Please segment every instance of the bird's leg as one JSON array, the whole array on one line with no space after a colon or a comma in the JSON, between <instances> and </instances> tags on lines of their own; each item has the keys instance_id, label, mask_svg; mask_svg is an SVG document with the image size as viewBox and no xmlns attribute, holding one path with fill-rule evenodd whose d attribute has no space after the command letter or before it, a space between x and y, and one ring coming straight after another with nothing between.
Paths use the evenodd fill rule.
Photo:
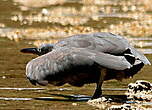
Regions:
<instances>
[{"instance_id":1,"label":"bird's leg","mask_svg":"<svg viewBox=\"0 0 152 110\"><path fill-rule=\"evenodd\" d=\"M106 74L106 69L104 67L101 71L98 82L96 84L96 88L94 93L91 99L95 99L98 98L102 95L102 91L101 87L104 80L104 78Z\"/></svg>"}]
</instances>

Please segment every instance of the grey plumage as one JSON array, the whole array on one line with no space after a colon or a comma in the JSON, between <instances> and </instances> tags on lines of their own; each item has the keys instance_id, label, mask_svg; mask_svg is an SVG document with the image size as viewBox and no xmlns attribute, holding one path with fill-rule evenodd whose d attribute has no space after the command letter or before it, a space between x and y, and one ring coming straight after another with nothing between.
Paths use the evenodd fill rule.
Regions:
<instances>
[{"instance_id":1,"label":"grey plumage","mask_svg":"<svg viewBox=\"0 0 152 110\"><path fill-rule=\"evenodd\" d=\"M60 86L66 83L76 86L81 86L88 83L97 83L97 88L94 94L93 98L97 98L102 93L99 93L100 87L103 81L111 79L121 79L126 78L132 76L138 72L142 68L144 64L151 64L146 57L129 44L127 40L120 36L109 33L93 33L91 34L83 34L71 36L62 40L55 44L48 47L44 45L37 49L35 53L42 56L37 57L29 62L26 67L26 74L28 79L33 83L37 83L41 85L46 85L49 83ZM21 52L26 52L24 48ZM42 54L41 48L43 48L43 52ZM104 73L100 73L105 69Z\"/></svg>"}]
</instances>

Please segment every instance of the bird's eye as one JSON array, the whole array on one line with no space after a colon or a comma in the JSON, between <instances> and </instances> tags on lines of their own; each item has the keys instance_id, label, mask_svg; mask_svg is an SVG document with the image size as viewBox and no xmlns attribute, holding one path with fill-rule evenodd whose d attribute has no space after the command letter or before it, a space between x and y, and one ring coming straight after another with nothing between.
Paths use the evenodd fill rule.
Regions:
<instances>
[{"instance_id":1,"label":"bird's eye","mask_svg":"<svg viewBox=\"0 0 152 110\"><path fill-rule=\"evenodd\" d=\"M37 52L41 52L41 49L40 48L36 49L39 51Z\"/></svg>"}]
</instances>

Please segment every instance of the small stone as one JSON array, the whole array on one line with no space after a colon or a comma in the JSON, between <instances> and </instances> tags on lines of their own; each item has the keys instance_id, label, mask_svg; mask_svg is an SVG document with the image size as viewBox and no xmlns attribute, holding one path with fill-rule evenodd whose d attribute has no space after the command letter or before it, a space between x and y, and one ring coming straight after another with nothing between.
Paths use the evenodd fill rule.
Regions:
<instances>
[{"instance_id":1,"label":"small stone","mask_svg":"<svg viewBox=\"0 0 152 110\"><path fill-rule=\"evenodd\" d=\"M73 106L77 106L79 104L75 103L72 103Z\"/></svg>"},{"instance_id":2,"label":"small stone","mask_svg":"<svg viewBox=\"0 0 152 110\"><path fill-rule=\"evenodd\" d=\"M2 79L5 79L6 77L7 76L2 76Z\"/></svg>"},{"instance_id":3,"label":"small stone","mask_svg":"<svg viewBox=\"0 0 152 110\"><path fill-rule=\"evenodd\" d=\"M45 15L47 15L48 14L48 10L44 8L42 10L42 14Z\"/></svg>"},{"instance_id":4,"label":"small stone","mask_svg":"<svg viewBox=\"0 0 152 110\"><path fill-rule=\"evenodd\" d=\"M128 99L132 99L142 101L146 100L144 101L151 101L152 99L152 85L151 87L152 84L150 82L142 80L138 80L134 83L130 83L128 86L128 92L126 94L128 98Z\"/></svg>"}]
</instances>

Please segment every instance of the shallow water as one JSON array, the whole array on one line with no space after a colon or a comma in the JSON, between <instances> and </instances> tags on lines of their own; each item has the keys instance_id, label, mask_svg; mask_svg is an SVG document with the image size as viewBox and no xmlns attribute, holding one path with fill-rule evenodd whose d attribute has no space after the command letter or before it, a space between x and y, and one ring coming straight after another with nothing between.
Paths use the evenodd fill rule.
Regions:
<instances>
[{"instance_id":1,"label":"shallow water","mask_svg":"<svg viewBox=\"0 0 152 110\"><path fill-rule=\"evenodd\" d=\"M33 110L35 109L46 110L50 109L55 110L92 110L97 108L93 107L87 104L86 101L92 94L94 90L94 84L90 84L80 88L76 87L72 87L69 85L65 85L61 87L47 86L48 87L36 86L36 87L30 84L27 80L25 76L25 67L27 62L37 56L21 54L19 50L22 48L36 46L42 43L55 43L61 38L74 34L109 31L118 34L123 35L137 48L145 53L148 58L152 61L152 21L151 23L152 15L152 9L150 4L142 0L136 4L136 0L120 0L106 0L101 2L100 0L78 0L74 1L70 0L60 0L56 2L52 2L52 0L44 0L45 2L41 3L40 0L1 0L0 3L0 69L0 109L4 110L27 109ZM108 96L124 95L128 83L134 82L138 79L143 80L148 80L152 83L151 66L146 66L140 72L131 79L125 80L121 82L113 80L105 82L103 86L103 95ZM76 97L80 94L85 95L84 99L80 100L77 98L68 98L72 96Z\"/></svg>"}]
</instances>

